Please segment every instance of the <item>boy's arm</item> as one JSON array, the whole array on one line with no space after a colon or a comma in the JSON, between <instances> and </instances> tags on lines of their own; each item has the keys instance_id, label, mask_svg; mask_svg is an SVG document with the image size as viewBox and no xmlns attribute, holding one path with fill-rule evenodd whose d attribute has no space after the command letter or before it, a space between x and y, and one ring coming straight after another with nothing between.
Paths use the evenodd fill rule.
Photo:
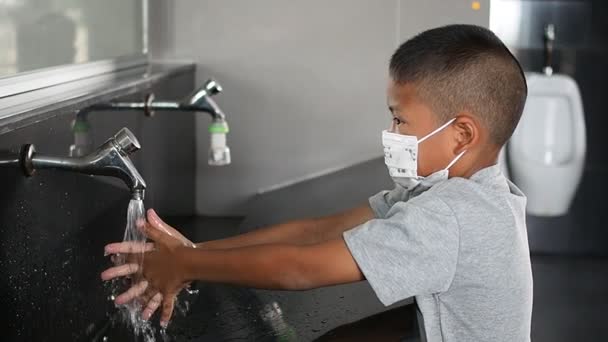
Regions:
<instances>
[{"instance_id":1,"label":"boy's arm","mask_svg":"<svg viewBox=\"0 0 608 342\"><path fill-rule=\"evenodd\" d=\"M181 282L187 282L197 280L210 282L223 283L266 289L303 290L364 280L363 276L342 238L338 238L312 245L299 245L279 244L259 245L223 250L212 250L181 248L175 250L173 258L174 264L167 263L167 268L178 268L173 272L182 274ZM147 255L144 259L144 275L149 267L157 268L160 273L170 272L169 269L165 271L153 260L146 261ZM154 275L145 275L146 278L157 279Z\"/></svg>"},{"instance_id":2,"label":"boy's arm","mask_svg":"<svg viewBox=\"0 0 608 342\"><path fill-rule=\"evenodd\" d=\"M343 232L359 225L373 218L374 214L369 205L365 204L359 207L348 210L338 214L319 218L294 221L272 226L230 238L201 243L194 245L175 229L164 222L153 210L149 210L147 218L150 225L170 236L175 246L197 246L196 250L235 249L248 246L278 244L297 246L305 246L337 239L344 243L341 236ZM105 249L105 254L142 252L142 246L128 242L108 244ZM109 269L102 274L102 278L109 279L137 271L128 265L123 265ZM147 293L149 302L145 311L148 319L160 304L160 294L152 289L148 289ZM134 294L141 294L136 285L119 299L124 302L133 298ZM283 246L278 249L290 250L288 254L294 255L294 249ZM306 282L298 278L291 278L296 283L302 284ZM278 281L274 279L275 284L281 284L284 280ZM306 251L316 250L311 245ZM148 244L144 250L149 250L152 245ZM164 301L164 305L172 305L171 302ZM164 306L163 311L170 310Z\"/></svg>"},{"instance_id":3,"label":"boy's arm","mask_svg":"<svg viewBox=\"0 0 608 342\"><path fill-rule=\"evenodd\" d=\"M197 247L205 249L226 249L265 244L283 244L306 245L313 244L341 237L343 232L366 222L374 217L373 211L368 204L367 204L330 216L292 221L259 229L254 231L229 238L199 243L198 242Z\"/></svg>"},{"instance_id":4,"label":"boy's arm","mask_svg":"<svg viewBox=\"0 0 608 342\"><path fill-rule=\"evenodd\" d=\"M191 248L178 244L169 235L147 225L145 230L147 236L155 241L155 248L146 252L142 265L134 264L127 264L110 268L102 273L102 279L106 280L141 272L145 280L130 289L116 298L117 302L126 303L141 295L148 288L160 292L144 311L154 312L162 300L161 324L166 325L171 316L176 295L188 282L195 280L224 283L269 289L301 290L365 280L363 275L353 258L342 237L311 245L271 244L228 249L209 250L197 248ZM133 253L132 247L123 244L115 253Z\"/></svg>"}]
</instances>

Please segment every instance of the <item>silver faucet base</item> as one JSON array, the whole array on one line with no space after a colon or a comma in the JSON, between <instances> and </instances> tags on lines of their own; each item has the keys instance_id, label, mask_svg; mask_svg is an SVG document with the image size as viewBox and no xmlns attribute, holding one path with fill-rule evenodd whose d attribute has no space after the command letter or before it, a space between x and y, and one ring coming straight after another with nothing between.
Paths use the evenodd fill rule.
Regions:
<instances>
[{"instance_id":1,"label":"silver faucet base","mask_svg":"<svg viewBox=\"0 0 608 342\"><path fill-rule=\"evenodd\" d=\"M140 144L132 133L128 129L124 128L93 152L83 157L59 157L40 155L36 152L36 147L32 144L23 145L20 151L19 158L9 158L4 162L0 162L0 165L9 166L19 166L26 176L30 177L34 175L37 169L52 169L76 172L86 174L108 176L119 178L128 186L131 191L133 199L143 200L145 193L146 184L128 156L141 148Z\"/></svg>"}]
</instances>

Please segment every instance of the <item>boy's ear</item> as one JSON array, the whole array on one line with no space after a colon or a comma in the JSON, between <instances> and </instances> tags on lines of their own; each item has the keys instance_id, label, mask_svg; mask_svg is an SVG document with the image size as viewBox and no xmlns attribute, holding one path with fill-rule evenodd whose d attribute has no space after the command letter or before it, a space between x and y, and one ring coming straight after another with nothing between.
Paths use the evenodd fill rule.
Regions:
<instances>
[{"instance_id":1,"label":"boy's ear","mask_svg":"<svg viewBox=\"0 0 608 342\"><path fill-rule=\"evenodd\" d=\"M481 128L480 123L476 118L468 113L460 113L456 118L453 126L456 131L455 137L457 145L456 145L454 153L455 155L460 153L465 150L469 150L477 145L480 139Z\"/></svg>"}]
</instances>

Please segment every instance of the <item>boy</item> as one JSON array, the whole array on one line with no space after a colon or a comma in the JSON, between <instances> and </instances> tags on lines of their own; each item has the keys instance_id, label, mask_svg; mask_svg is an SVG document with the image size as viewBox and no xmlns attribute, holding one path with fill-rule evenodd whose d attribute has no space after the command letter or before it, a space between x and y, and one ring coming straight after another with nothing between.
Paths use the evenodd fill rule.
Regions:
<instances>
[{"instance_id":1,"label":"boy","mask_svg":"<svg viewBox=\"0 0 608 342\"><path fill-rule=\"evenodd\" d=\"M518 123L527 95L526 82L520 65L499 39L487 29L469 25L452 25L423 32L400 46L391 58L387 99L393 121L391 129L382 133L386 165L397 187L371 197L368 204L334 216L290 222L231 238L194 245L165 223L151 210L148 214L148 224L143 228L155 245L147 244L142 266L134 262L111 268L102 273L103 280L138 273L146 279L115 300L119 304L141 297L148 304L143 313L146 319L163 302L161 324L166 325L171 315L175 295L191 281L198 280L272 289L301 290L367 279L381 302L386 306L414 295L424 322L424 336L429 341L529 341L532 304L532 278L525 222L525 196L502 175L496 163L498 154ZM129 253L139 248L135 244L118 243L106 246L106 253Z\"/></svg>"}]
</instances>

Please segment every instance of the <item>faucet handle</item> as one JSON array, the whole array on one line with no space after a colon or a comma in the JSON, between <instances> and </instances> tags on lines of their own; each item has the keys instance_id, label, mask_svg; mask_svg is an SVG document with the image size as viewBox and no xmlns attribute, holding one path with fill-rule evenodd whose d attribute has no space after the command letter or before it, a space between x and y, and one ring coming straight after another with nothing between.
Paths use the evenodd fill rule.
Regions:
<instances>
[{"instance_id":1,"label":"faucet handle","mask_svg":"<svg viewBox=\"0 0 608 342\"><path fill-rule=\"evenodd\" d=\"M222 86L214 79L210 79L205 83L204 87L208 95L209 96L213 96L217 94L222 92L223 90Z\"/></svg>"},{"instance_id":2,"label":"faucet handle","mask_svg":"<svg viewBox=\"0 0 608 342\"><path fill-rule=\"evenodd\" d=\"M141 145L133 133L129 129L125 127L123 128L111 138L121 153L125 155L128 155L140 149L141 149Z\"/></svg>"},{"instance_id":3,"label":"faucet handle","mask_svg":"<svg viewBox=\"0 0 608 342\"><path fill-rule=\"evenodd\" d=\"M185 102L192 106L200 105L205 103L205 99L209 97L213 96L223 91L223 89L219 83L213 79L208 79L204 85L197 89L191 94L186 98Z\"/></svg>"}]
</instances>

